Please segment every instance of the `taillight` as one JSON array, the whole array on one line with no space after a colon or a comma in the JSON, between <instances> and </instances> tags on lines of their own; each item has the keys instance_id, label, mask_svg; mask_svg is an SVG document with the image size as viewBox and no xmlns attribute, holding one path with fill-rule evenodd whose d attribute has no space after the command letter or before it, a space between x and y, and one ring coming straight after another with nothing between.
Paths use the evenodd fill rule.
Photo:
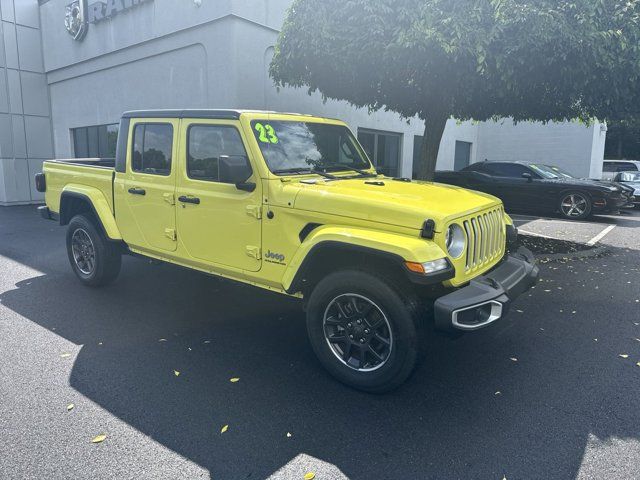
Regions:
<instances>
[{"instance_id":1,"label":"taillight","mask_svg":"<svg viewBox=\"0 0 640 480\"><path fill-rule=\"evenodd\" d=\"M45 192L46 190L46 183L45 174L43 173L39 173L35 175L35 182L36 190L39 192Z\"/></svg>"}]
</instances>

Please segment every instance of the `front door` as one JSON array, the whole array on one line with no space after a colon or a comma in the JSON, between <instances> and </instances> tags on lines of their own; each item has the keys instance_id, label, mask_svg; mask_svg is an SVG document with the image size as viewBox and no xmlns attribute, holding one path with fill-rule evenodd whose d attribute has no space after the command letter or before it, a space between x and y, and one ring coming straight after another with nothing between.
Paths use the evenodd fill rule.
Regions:
<instances>
[{"instance_id":1,"label":"front door","mask_svg":"<svg viewBox=\"0 0 640 480\"><path fill-rule=\"evenodd\" d=\"M175 251L177 246L176 237L175 188L177 167L174 160L178 151L176 139L180 121L167 119L131 120L126 170L123 183L115 189L118 197L116 216L124 241L131 246L151 251Z\"/></svg>"},{"instance_id":2,"label":"front door","mask_svg":"<svg viewBox=\"0 0 640 480\"><path fill-rule=\"evenodd\" d=\"M181 149L180 171L178 176L176 197L177 201L177 221L179 241L189 257L201 263L224 266L249 271L259 271L261 264L261 184L255 173L247 182L257 184L254 191L241 190L228 178L225 169L220 167L220 157L248 158L245 139L240 122L213 120L184 120L181 124L181 139L185 139L185 147Z\"/></svg>"}]
</instances>

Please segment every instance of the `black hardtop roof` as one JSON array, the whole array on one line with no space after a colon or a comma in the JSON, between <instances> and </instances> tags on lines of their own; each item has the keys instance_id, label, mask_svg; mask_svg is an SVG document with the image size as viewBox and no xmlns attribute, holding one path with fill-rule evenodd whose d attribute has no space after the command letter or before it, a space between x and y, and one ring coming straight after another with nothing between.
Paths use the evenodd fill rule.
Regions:
<instances>
[{"instance_id":1,"label":"black hardtop roof","mask_svg":"<svg viewBox=\"0 0 640 480\"><path fill-rule=\"evenodd\" d=\"M294 113L284 113L272 111L248 110L224 109L161 109L159 110L137 110L124 112L121 118L199 118L214 119L239 120L241 113L251 113L276 114L306 116L312 117L309 115Z\"/></svg>"}]
</instances>

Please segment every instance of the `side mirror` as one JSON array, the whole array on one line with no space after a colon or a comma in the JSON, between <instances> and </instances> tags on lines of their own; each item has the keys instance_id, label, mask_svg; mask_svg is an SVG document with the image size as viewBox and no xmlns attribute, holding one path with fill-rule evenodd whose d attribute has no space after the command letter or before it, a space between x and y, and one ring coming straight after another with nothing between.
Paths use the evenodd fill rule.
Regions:
<instances>
[{"instance_id":1,"label":"side mirror","mask_svg":"<svg viewBox=\"0 0 640 480\"><path fill-rule=\"evenodd\" d=\"M524 172L526 173L522 173L522 178L528 179L527 180L528 182L532 182L533 178L531 174L532 173Z\"/></svg>"},{"instance_id":2,"label":"side mirror","mask_svg":"<svg viewBox=\"0 0 640 480\"><path fill-rule=\"evenodd\" d=\"M219 159L219 178L220 182L234 184L240 190L252 192L256 187L256 183L248 183L247 181L252 175L252 169L249 161L247 157L242 155L221 155Z\"/></svg>"}]
</instances>

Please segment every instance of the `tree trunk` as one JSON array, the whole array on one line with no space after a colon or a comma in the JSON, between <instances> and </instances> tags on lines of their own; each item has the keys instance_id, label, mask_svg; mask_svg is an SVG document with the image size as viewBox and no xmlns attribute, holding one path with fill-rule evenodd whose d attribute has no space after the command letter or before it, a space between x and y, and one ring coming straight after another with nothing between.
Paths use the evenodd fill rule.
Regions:
<instances>
[{"instance_id":1,"label":"tree trunk","mask_svg":"<svg viewBox=\"0 0 640 480\"><path fill-rule=\"evenodd\" d=\"M428 116L425 122L425 130L421 147L420 164L418 170L418 179L433 181L440 144L448 118L447 114L434 114Z\"/></svg>"}]
</instances>

